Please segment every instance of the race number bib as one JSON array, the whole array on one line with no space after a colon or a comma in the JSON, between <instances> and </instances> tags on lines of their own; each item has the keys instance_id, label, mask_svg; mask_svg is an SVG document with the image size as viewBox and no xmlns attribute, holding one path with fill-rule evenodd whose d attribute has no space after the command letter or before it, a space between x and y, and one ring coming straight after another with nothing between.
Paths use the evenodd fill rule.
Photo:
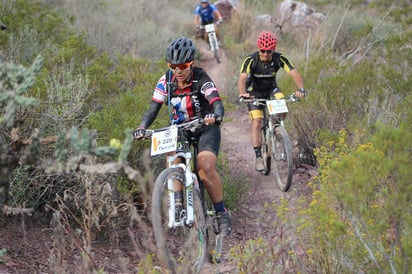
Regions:
<instances>
[{"instance_id":1,"label":"race number bib","mask_svg":"<svg viewBox=\"0 0 412 274\"><path fill-rule=\"evenodd\" d=\"M205 25L205 31L207 32L211 32L215 31L215 27L214 24L209 24Z\"/></svg>"},{"instance_id":2,"label":"race number bib","mask_svg":"<svg viewBox=\"0 0 412 274\"><path fill-rule=\"evenodd\" d=\"M152 133L151 152L151 156L153 156L162 154L170 152L176 151L177 147L177 141L178 131L176 126L172 126L166 130Z\"/></svg>"},{"instance_id":3,"label":"race number bib","mask_svg":"<svg viewBox=\"0 0 412 274\"><path fill-rule=\"evenodd\" d=\"M288 112L288 108L286 102L286 100L282 99L278 99L280 100L270 100L266 101L266 103L268 110L269 114L273 115L276 114L282 113L286 113Z\"/></svg>"}]
</instances>

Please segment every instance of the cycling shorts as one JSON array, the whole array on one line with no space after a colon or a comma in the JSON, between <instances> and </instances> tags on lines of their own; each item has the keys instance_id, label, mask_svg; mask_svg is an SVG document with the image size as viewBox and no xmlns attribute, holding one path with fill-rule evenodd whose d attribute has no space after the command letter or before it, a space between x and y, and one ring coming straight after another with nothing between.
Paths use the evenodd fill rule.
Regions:
<instances>
[{"instance_id":1,"label":"cycling shorts","mask_svg":"<svg viewBox=\"0 0 412 274\"><path fill-rule=\"evenodd\" d=\"M214 153L217 158L220 147L221 137L220 125L210 125L203 128L198 132L193 133L189 131L185 131L185 135L188 141L189 140L190 142L190 136L194 136L198 137L198 152L207 151Z\"/></svg>"}]
</instances>

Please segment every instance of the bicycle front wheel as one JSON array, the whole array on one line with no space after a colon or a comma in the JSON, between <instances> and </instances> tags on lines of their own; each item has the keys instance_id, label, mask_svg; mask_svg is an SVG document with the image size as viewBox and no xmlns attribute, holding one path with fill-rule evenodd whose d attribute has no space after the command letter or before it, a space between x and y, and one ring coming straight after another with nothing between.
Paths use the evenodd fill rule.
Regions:
<instances>
[{"instance_id":1,"label":"bicycle front wheel","mask_svg":"<svg viewBox=\"0 0 412 274\"><path fill-rule=\"evenodd\" d=\"M275 180L280 190L285 192L289 190L291 186L292 181L293 169L293 164L292 151L290 139L286 131L282 126L275 127L275 133L272 137L272 157L274 168L274 174Z\"/></svg>"},{"instance_id":2,"label":"bicycle front wheel","mask_svg":"<svg viewBox=\"0 0 412 274\"><path fill-rule=\"evenodd\" d=\"M217 39L217 37L215 33L211 33L209 37L210 42L211 44L211 48L213 51L214 56L218 63L220 63L219 52L219 45Z\"/></svg>"},{"instance_id":3,"label":"bicycle front wheel","mask_svg":"<svg viewBox=\"0 0 412 274\"><path fill-rule=\"evenodd\" d=\"M176 219L180 220L181 224L171 228L168 227L169 219L169 207L175 205L171 205L169 195L174 190L168 188L168 183L177 181L183 184L185 183L185 175L182 169L178 168L168 168L161 173L156 180L152 196L152 222L156 244L159 254L160 259L165 263L172 273L199 273L203 265L207 253L206 246L206 227L205 218L201 203L200 194L198 189L193 189L194 224L188 225L183 222L187 214L185 202L182 210L178 212ZM186 192L183 196L186 197Z\"/></svg>"}]
</instances>

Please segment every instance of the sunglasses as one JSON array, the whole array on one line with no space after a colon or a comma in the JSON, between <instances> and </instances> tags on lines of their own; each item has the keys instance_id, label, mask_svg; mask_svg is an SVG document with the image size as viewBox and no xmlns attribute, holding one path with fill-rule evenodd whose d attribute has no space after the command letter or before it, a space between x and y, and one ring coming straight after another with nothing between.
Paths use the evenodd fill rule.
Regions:
<instances>
[{"instance_id":1,"label":"sunglasses","mask_svg":"<svg viewBox=\"0 0 412 274\"><path fill-rule=\"evenodd\" d=\"M187 62L189 63L179 64L172 64L168 63L168 67L172 70L175 71L178 67L179 69L179 70L183 71L189 69L193 62Z\"/></svg>"},{"instance_id":2,"label":"sunglasses","mask_svg":"<svg viewBox=\"0 0 412 274\"><path fill-rule=\"evenodd\" d=\"M263 54L267 53L268 54L272 54L273 50L262 50L261 48L260 52Z\"/></svg>"}]
</instances>

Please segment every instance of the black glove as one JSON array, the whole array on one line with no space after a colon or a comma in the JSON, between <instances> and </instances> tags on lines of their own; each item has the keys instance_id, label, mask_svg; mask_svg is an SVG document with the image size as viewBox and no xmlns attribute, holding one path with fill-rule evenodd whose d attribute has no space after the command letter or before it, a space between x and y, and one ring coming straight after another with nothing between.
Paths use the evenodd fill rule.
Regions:
<instances>
[{"instance_id":1,"label":"black glove","mask_svg":"<svg viewBox=\"0 0 412 274\"><path fill-rule=\"evenodd\" d=\"M133 133L133 137L136 139L142 139L145 135L146 130L144 128L140 127L136 129Z\"/></svg>"}]
</instances>

